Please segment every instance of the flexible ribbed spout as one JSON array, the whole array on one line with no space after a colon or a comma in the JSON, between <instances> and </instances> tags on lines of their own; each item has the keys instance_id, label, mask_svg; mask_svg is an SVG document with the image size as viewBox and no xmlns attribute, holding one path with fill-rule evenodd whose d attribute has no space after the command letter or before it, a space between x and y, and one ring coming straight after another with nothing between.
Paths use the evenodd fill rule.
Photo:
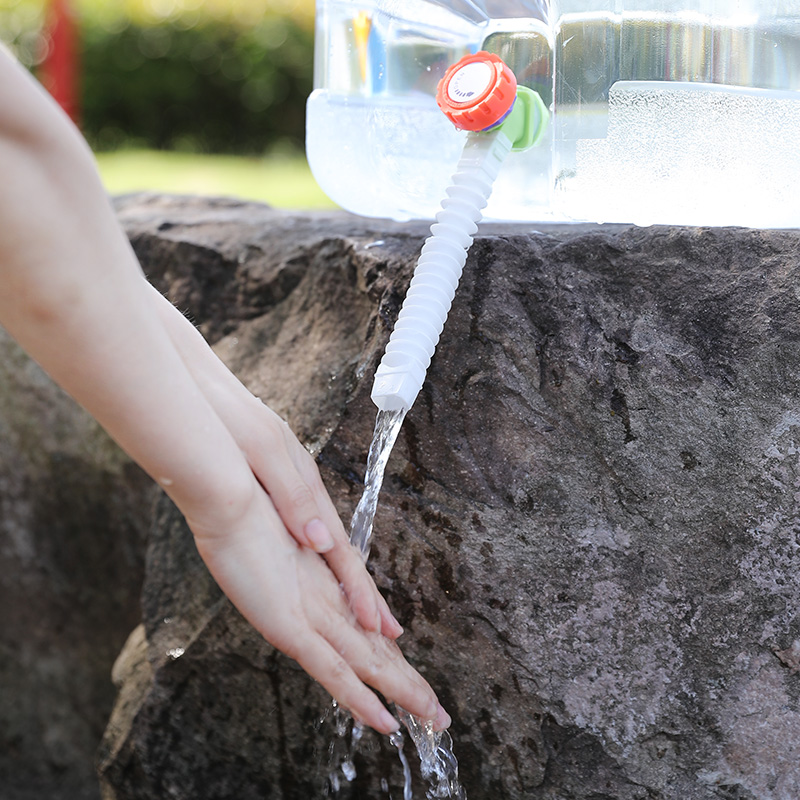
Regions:
<instances>
[{"instance_id":1,"label":"flexible ribbed spout","mask_svg":"<svg viewBox=\"0 0 800 800\"><path fill-rule=\"evenodd\" d=\"M375 378L372 391L372 401L383 411L407 409L412 406L420 390L448 314L472 241L501 165L512 148L512 143L501 129L493 132L469 134L456 170L431 230L431 235L424 244L409 289Z\"/></svg>"},{"instance_id":2,"label":"flexible ribbed spout","mask_svg":"<svg viewBox=\"0 0 800 800\"><path fill-rule=\"evenodd\" d=\"M526 150L541 141L548 119L548 111L538 94L527 87L518 86L515 76L497 55L481 51L465 57L448 69L437 89L437 104L458 129L470 131L454 176L420 255L410 287L384 355L376 373L371 397L381 411L409 410L419 393L450 308L473 237L503 162L511 150Z\"/></svg>"}]
</instances>

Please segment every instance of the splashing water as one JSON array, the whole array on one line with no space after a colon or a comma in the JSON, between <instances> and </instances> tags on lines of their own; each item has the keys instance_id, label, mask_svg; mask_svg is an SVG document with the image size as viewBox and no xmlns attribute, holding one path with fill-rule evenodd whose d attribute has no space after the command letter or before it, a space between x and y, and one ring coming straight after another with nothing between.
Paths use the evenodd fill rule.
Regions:
<instances>
[{"instance_id":1,"label":"splashing water","mask_svg":"<svg viewBox=\"0 0 800 800\"><path fill-rule=\"evenodd\" d=\"M341 776L348 782L352 782L356 776L354 758L365 728L358 722L352 719L351 715L334 700L331 707L332 713L331 720L335 736L330 742L328 750L328 768L327 784L325 795L338 793L341 787ZM319 722L324 723L328 714Z\"/></svg>"},{"instance_id":2,"label":"splashing water","mask_svg":"<svg viewBox=\"0 0 800 800\"><path fill-rule=\"evenodd\" d=\"M466 800L466 793L458 780L458 763L452 749L452 740L447 732L435 732L431 722L424 722L398 706L396 710L398 718L406 728L419 756L422 777L428 782L426 797L430 800L450 799L455 800ZM403 409L399 411L379 411L368 457L364 491L352 518L350 529L350 542L368 559L375 513L387 463L407 411ZM355 721L352 727L350 744L344 757L339 759L339 765L330 770L329 781L334 791L338 790L338 771L342 772L347 781L355 779L354 755L363 732L362 726ZM404 738L400 731L388 737L397 750L404 772L404 800L413 800L411 769L403 748ZM349 715L335 704L334 716L337 736L341 740L346 739Z\"/></svg>"},{"instance_id":3,"label":"splashing water","mask_svg":"<svg viewBox=\"0 0 800 800\"><path fill-rule=\"evenodd\" d=\"M390 735L389 740L397 749L400 760L403 768L404 776L404 795L403 800L413 800L411 784L412 779L410 765L403 749L404 738L402 732L398 731Z\"/></svg>"},{"instance_id":4,"label":"splashing water","mask_svg":"<svg viewBox=\"0 0 800 800\"><path fill-rule=\"evenodd\" d=\"M400 721L404 724L417 750L419 756L422 776L429 784L426 796L429 800L438 800L448 798L455 800L467 800L466 792L460 784L458 778L458 763L452 749L453 745L452 739L447 731L435 732L430 721L423 721L401 708L396 707ZM410 776L406 773L406 789L409 796L403 800L410 800Z\"/></svg>"}]
</instances>

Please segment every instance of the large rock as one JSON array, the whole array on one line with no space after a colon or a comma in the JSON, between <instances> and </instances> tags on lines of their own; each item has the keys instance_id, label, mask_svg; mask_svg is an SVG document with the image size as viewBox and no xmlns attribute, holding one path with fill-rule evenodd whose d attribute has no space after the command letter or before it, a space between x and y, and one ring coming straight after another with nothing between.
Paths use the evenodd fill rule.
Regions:
<instances>
[{"instance_id":1,"label":"large rock","mask_svg":"<svg viewBox=\"0 0 800 800\"><path fill-rule=\"evenodd\" d=\"M91 800L100 796L93 761L116 696L109 671L128 634L140 618L139 596L144 572L145 543L154 493L148 478L114 445L94 421L57 388L2 330L0 330L0 799L5 800Z\"/></svg>"},{"instance_id":2,"label":"large rock","mask_svg":"<svg viewBox=\"0 0 800 800\"><path fill-rule=\"evenodd\" d=\"M477 238L424 389L408 417L391 460L377 518L371 569L405 629L404 651L434 685L454 718L455 749L471 800L795 800L800 794L800 408L799 233L773 231L564 227L543 232L490 228ZM402 299L426 229L334 216L287 215L256 206L140 197L122 203L119 211L148 274L196 321L220 354L256 393L283 415L315 453L342 517L349 517L359 496L375 412L368 398L372 376ZM298 668L259 639L222 597L199 560L180 516L163 502L148 552L143 621L116 664L120 698L100 753L104 796L110 799L321 798L331 729L317 730L329 700ZM400 796L400 767L392 746L373 736L356 761L359 775L338 796L356 798Z\"/></svg>"}]
</instances>

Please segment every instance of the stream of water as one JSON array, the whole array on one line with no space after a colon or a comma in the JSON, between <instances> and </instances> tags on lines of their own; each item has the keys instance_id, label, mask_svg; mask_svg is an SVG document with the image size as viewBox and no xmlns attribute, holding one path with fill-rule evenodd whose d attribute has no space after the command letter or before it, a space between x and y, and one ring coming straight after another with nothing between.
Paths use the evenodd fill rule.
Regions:
<instances>
[{"instance_id":1,"label":"stream of water","mask_svg":"<svg viewBox=\"0 0 800 800\"><path fill-rule=\"evenodd\" d=\"M373 523L387 463L397 438L407 411L403 409L399 411L378 411L375 427L367 461L363 492L352 518L350 528L350 543L360 550L365 561L368 559L373 528Z\"/></svg>"},{"instance_id":2,"label":"stream of water","mask_svg":"<svg viewBox=\"0 0 800 800\"><path fill-rule=\"evenodd\" d=\"M428 784L426 796L429 800L466 800L466 793L458 779L458 763L452 749L452 739L447 732L435 732L431 723L421 720L398 706L395 711L415 746L419 757L421 774ZM379 411L368 456L364 490L353 516L350 528L350 540L367 560L369 552L375 515L386 466L404 420L406 410L387 412ZM344 743L349 733L349 745L339 746L337 756L335 745L331 743L329 783L335 794L340 786L340 774L349 782L355 778L354 757L362 737L363 727L338 706L334 705L334 724L337 737ZM411 768L403 748L405 738L401 731L389 737L392 744L397 748L404 775L403 800L413 800Z\"/></svg>"}]
</instances>

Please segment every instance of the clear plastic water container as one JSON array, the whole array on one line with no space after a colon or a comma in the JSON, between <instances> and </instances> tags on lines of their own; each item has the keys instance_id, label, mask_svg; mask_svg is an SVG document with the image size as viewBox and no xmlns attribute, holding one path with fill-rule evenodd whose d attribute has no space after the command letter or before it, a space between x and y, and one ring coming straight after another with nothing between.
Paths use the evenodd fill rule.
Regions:
<instances>
[{"instance_id":1,"label":"clear plastic water container","mask_svg":"<svg viewBox=\"0 0 800 800\"><path fill-rule=\"evenodd\" d=\"M317 0L315 87L307 105L307 152L312 171L325 192L341 206L360 215L401 219L433 217L467 135L455 129L436 106L435 90L447 67L466 54L485 49L502 57L515 73L519 83L538 92L551 113L546 137L530 151L511 154L499 175L486 214L488 218L525 221L580 220L607 222L800 227L800 0L349 0Z\"/></svg>"}]
</instances>

